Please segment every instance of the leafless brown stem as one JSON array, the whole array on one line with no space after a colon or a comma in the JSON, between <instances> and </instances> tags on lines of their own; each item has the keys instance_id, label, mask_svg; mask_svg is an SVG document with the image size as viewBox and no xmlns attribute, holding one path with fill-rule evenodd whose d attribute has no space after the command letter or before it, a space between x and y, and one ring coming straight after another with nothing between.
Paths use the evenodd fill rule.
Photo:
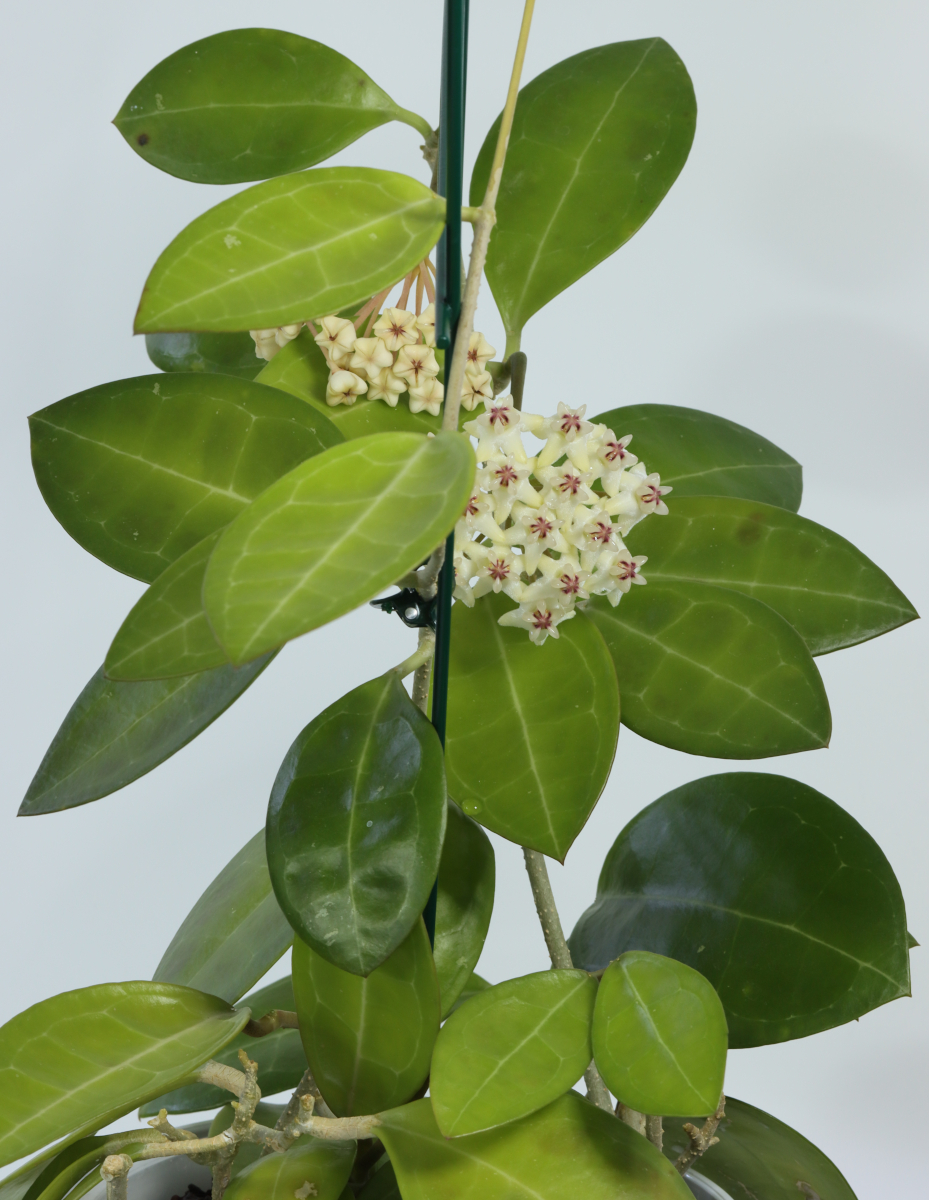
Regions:
<instances>
[{"instance_id":1,"label":"leafless brown stem","mask_svg":"<svg viewBox=\"0 0 929 1200\"><path fill-rule=\"evenodd\" d=\"M689 1148L678 1157L674 1165L679 1172L683 1175L697 1159L701 1156L713 1145L720 1140L714 1136L719 1123L725 1115L725 1095L722 1095L716 1111L713 1115L707 1118L702 1127L698 1128L690 1123L686 1123L683 1127L688 1134L690 1143Z\"/></svg>"}]
</instances>

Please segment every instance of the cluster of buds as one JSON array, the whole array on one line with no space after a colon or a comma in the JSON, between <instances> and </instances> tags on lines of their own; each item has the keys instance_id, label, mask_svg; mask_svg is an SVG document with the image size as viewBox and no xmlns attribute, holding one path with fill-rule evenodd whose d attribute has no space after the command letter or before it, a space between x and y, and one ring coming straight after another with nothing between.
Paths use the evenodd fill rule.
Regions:
<instances>
[{"instance_id":1,"label":"cluster of buds","mask_svg":"<svg viewBox=\"0 0 929 1200\"><path fill-rule=\"evenodd\" d=\"M291 341L296 338L306 323L302 322L269 329L253 330L249 332L256 345L256 357L269 361L285 346Z\"/></svg>"},{"instance_id":2,"label":"cluster of buds","mask_svg":"<svg viewBox=\"0 0 929 1200\"><path fill-rule=\"evenodd\" d=\"M651 513L667 514L663 496L671 491L628 450L631 435L619 438L606 426L584 420L586 405L574 410L559 402L557 415L547 418L517 411L508 398L485 398L483 412L463 427L477 442L478 467L475 488L455 533L455 597L469 606L488 592L504 593L519 606L500 617L499 624L526 629L536 645L558 635L557 625L575 615L575 604L592 596L605 596L614 607L633 584L645 584L641 571L647 557L631 555L623 540L633 526ZM521 434L529 433L545 443L535 458L527 454Z\"/></svg>"}]
</instances>

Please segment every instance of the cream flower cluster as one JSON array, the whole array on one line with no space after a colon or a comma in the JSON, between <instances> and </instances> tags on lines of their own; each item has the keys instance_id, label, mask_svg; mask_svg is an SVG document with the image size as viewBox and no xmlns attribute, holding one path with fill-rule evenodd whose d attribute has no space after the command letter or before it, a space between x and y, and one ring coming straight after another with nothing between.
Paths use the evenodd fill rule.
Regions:
<instances>
[{"instance_id":1,"label":"cream flower cluster","mask_svg":"<svg viewBox=\"0 0 929 1200\"><path fill-rule=\"evenodd\" d=\"M633 584L645 584L641 571L647 557L631 555L623 541L631 528L649 514L669 512L662 496L671 491L628 450L632 435L619 438L606 426L584 420L585 406L573 409L559 402L557 414L549 418L518 412L508 398L485 398L483 413L462 428L477 440L478 467L474 491L455 532L455 597L471 607L477 598L491 591L508 595L518 607L500 617L499 624L525 628L536 645L558 635L557 625L575 615L575 604L595 595L605 596L614 607ZM521 434L530 433L545 443L538 456L527 455Z\"/></svg>"},{"instance_id":2,"label":"cream flower cluster","mask_svg":"<svg viewBox=\"0 0 929 1200\"><path fill-rule=\"evenodd\" d=\"M291 341L296 338L305 324L304 322L274 328L248 331L256 345L256 357L269 361L285 346Z\"/></svg>"}]
</instances>

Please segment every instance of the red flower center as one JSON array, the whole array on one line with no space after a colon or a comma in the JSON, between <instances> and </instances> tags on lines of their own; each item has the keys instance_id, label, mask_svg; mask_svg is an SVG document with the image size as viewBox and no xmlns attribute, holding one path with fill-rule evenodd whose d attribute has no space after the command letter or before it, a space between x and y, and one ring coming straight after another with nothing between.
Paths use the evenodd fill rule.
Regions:
<instances>
[{"instance_id":1,"label":"red flower center","mask_svg":"<svg viewBox=\"0 0 929 1200\"><path fill-rule=\"evenodd\" d=\"M541 630L546 630L552 628L552 614L542 609L537 609L531 615L531 620L536 629Z\"/></svg>"},{"instance_id":2,"label":"red flower center","mask_svg":"<svg viewBox=\"0 0 929 1200\"><path fill-rule=\"evenodd\" d=\"M566 493L569 492L573 495L576 495L581 484L580 477L569 472L563 475L561 481L558 486L561 491Z\"/></svg>"},{"instance_id":3,"label":"red flower center","mask_svg":"<svg viewBox=\"0 0 929 1200\"><path fill-rule=\"evenodd\" d=\"M516 482L518 478L516 470L510 464L504 464L496 469L494 472L500 486L507 487Z\"/></svg>"},{"instance_id":4,"label":"red flower center","mask_svg":"<svg viewBox=\"0 0 929 1200\"><path fill-rule=\"evenodd\" d=\"M636 578L638 571L638 565L633 561L621 560L617 565L616 575L619 579L623 581Z\"/></svg>"},{"instance_id":5,"label":"red flower center","mask_svg":"<svg viewBox=\"0 0 929 1200\"><path fill-rule=\"evenodd\" d=\"M488 573L490 577L496 581L503 581L507 579L510 573L510 568L504 560L499 558L491 561L488 567Z\"/></svg>"},{"instance_id":6,"label":"red flower center","mask_svg":"<svg viewBox=\"0 0 929 1200\"><path fill-rule=\"evenodd\" d=\"M604 520L601 520L595 523L595 528L589 535L592 541L601 543L605 545L610 543L613 534L612 525Z\"/></svg>"},{"instance_id":7,"label":"red flower center","mask_svg":"<svg viewBox=\"0 0 929 1200\"><path fill-rule=\"evenodd\" d=\"M605 444L605 456L608 461L613 462L617 459L621 461L627 456L627 452L620 442L616 441L612 441Z\"/></svg>"},{"instance_id":8,"label":"red flower center","mask_svg":"<svg viewBox=\"0 0 929 1200\"><path fill-rule=\"evenodd\" d=\"M572 431L576 432L580 430L581 426L580 418L576 414L570 413L565 413L559 420L559 425L562 432L566 434Z\"/></svg>"},{"instance_id":9,"label":"red flower center","mask_svg":"<svg viewBox=\"0 0 929 1200\"><path fill-rule=\"evenodd\" d=\"M561 590L565 595L575 595L579 593L581 589L581 582L579 576L566 572L560 576Z\"/></svg>"},{"instance_id":10,"label":"red flower center","mask_svg":"<svg viewBox=\"0 0 929 1200\"><path fill-rule=\"evenodd\" d=\"M539 538L544 539L550 535L553 529L553 524L544 517L537 517L529 526L529 530Z\"/></svg>"},{"instance_id":11,"label":"red flower center","mask_svg":"<svg viewBox=\"0 0 929 1200\"><path fill-rule=\"evenodd\" d=\"M508 406L492 406L488 415L491 424L500 423L504 425L508 425L510 421Z\"/></svg>"}]
</instances>

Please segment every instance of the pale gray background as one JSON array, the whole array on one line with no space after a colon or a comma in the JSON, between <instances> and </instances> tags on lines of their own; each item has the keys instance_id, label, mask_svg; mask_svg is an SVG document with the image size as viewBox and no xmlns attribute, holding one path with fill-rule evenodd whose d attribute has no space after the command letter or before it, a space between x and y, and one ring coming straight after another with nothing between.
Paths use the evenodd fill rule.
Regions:
<instances>
[{"instance_id":1,"label":"pale gray background","mask_svg":"<svg viewBox=\"0 0 929 1200\"><path fill-rule=\"evenodd\" d=\"M217 30L263 23L320 38L353 57L403 104L437 120L439 0L247 3L235 0L152 0L144 5L97 0L91 5L15 5L5 12L2 48L3 421L1 485L3 489L3 799L0 814L3 963L0 1020L59 990L150 975L176 927L209 879L261 824L275 770L298 729L338 695L403 658L413 640L398 624L366 609L292 645L233 709L180 755L120 794L68 814L18 821L13 814L47 745L142 586L94 561L64 534L42 504L29 467L25 414L91 385L153 370L130 324L142 283L157 254L188 221L234 189L200 187L159 173L133 155L108 123L133 84L168 52ZM695 81L701 116L691 159L667 201L636 239L529 322L527 409L551 412L580 367L600 371L603 408L642 400L692 405L742 421L792 452L807 468L803 512L858 542L922 608L926 608L927 288L929 168L926 60L929 9L914 0L653 0L649 3L539 2L525 79L581 48L660 33L681 53ZM913 952L914 995L846 1027L803 1041L731 1054L726 1089L793 1124L832 1156L863 1200L923 1194L929 1041L927 950ZM819 660L833 706L836 732L830 750L754 765L803 779L841 803L876 836L900 877L915 937L929 939L925 788L925 630L919 622L880 640ZM623 730L613 779L554 883L568 929L591 900L602 855L623 824L643 805L685 780L740 765L695 759L645 743ZM499 899L480 970L494 981L547 965L517 850L498 841ZM471 46L469 161L502 104L521 4L474 0ZM425 174L414 130L395 125L373 133L335 159ZM499 320L485 292L478 325L501 348Z\"/></svg>"}]
</instances>

